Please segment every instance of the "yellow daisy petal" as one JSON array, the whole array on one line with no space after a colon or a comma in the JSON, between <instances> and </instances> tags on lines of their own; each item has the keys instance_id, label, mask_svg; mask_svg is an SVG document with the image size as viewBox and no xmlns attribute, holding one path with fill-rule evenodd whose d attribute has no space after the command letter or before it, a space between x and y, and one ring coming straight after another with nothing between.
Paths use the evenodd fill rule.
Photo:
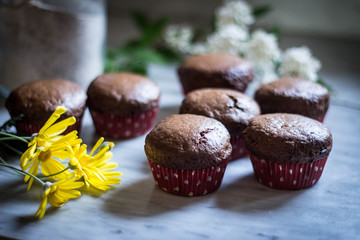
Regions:
<instances>
[{"instance_id":1,"label":"yellow daisy petal","mask_svg":"<svg viewBox=\"0 0 360 240\"><path fill-rule=\"evenodd\" d=\"M52 175L58 173L62 171L66 168L64 165L55 159L53 158L51 158L41 164L41 171L43 175ZM69 174L69 171L65 171L50 178L57 179L61 179L68 178Z\"/></svg>"},{"instance_id":2,"label":"yellow daisy petal","mask_svg":"<svg viewBox=\"0 0 360 240\"><path fill-rule=\"evenodd\" d=\"M41 129L40 128L39 134L41 134L45 131L54 123L55 123L58 118L60 118L61 115L66 112L66 109L64 107L60 106L58 107L57 107L53 114L50 117Z\"/></svg>"},{"instance_id":3,"label":"yellow daisy petal","mask_svg":"<svg viewBox=\"0 0 360 240\"><path fill-rule=\"evenodd\" d=\"M90 156L92 156L96 150L96 149L100 147L100 146L104 140L104 139L102 136L97 142L93 148L92 149L89 155Z\"/></svg>"},{"instance_id":4,"label":"yellow daisy petal","mask_svg":"<svg viewBox=\"0 0 360 240\"><path fill-rule=\"evenodd\" d=\"M68 126L73 125L76 121L75 117L70 117L57 123L51 126L46 130L46 134L50 137L52 137L61 134L66 130Z\"/></svg>"}]
</instances>

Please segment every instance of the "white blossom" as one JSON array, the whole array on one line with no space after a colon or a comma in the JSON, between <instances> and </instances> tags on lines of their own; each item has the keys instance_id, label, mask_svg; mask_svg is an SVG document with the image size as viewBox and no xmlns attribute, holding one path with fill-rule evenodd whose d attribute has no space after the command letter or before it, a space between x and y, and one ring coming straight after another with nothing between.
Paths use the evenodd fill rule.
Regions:
<instances>
[{"instance_id":1,"label":"white blossom","mask_svg":"<svg viewBox=\"0 0 360 240\"><path fill-rule=\"evenodd\" d=\"M191 43L191 41L194 35L194 31L193 30L190 26L184 25L170 25L165 29L164 33L163 38L167 46L176 51L183 52L181 53L187 52Z\"/></svg>"},{"instance_id":2,"label":"white blossom","mask_svg":"<svg viewBox=\"0 0 360 240\"><path fill-rule=\"evenodd\" d=\"M275 62L280 60L281 52L278 45L276 38L273 34L269 34L262 30L256 30L247 44L245 50L244 48L244 53L245 57L253 63L257 69L264 72L269 71L268 69L275 69Z\"/></svg>"},{"instance_id":3,"label":"white blossom","mask_svg":"<svg viewBox=\"0 0 360 240\"><path fill-rule=\"evenodd\" d=\"M256 76L262 84L266 84L276 80L278 79L278 76L274 68L267 68L269 69L265 69L258 74L258 76Z\"/></svg>"},{"instance_id":4,"label":"white blossom","mask_svg":"<svg viewBox=\"0 0 360 240\"><path fill-rule=\"evenodd\" d=\"M309 48L305 46L300 47L295 47L287 49L284 53L282 57L282 62L281 66L279 70L282 76L286 76L299 77L314 81L318 80L317 79L317 73L321 67L320 61L313 57Z\"/></svg>"},{"instance_id":5,"label":"white blossom","mask_svg":"<svg viewBox=\"0 0 360 240\"><path fill-rule=\"evenodd\" d=\"M231 24L235 24L243 28L247 29L247 26L253 23L254 23L254 18L252 14L252 8L246 2L242 1L225 1L225 4L218 8L215 13L215 17L216 25L217 29L220 29L227 25Z\"/></svg>"},{"instance_id":6,"label":"white blossom","mask_svg":"<svg viewBox=\"0 0 360 240\"><path fill-rule=\"evenodd\" d=\"M187 53L193 55L208 53L210 51L209 47L207 43L203 43L199 42L198 43L194 43L190 45L189 46L187 50Z\"/></svg>"},{"instance_id":7,"label":"white blossom","mask_svg":"<svg viewBox=\"0 0 360 240\"><path fill-rule=\"evenodd\" d=\"M245 44L245 42L248 38L248 32L242 28L234 24L223 26L223 27L209 36L208 35L207 42L211 52L220 52L232 54L236 55L242 52Z\"/></svg>"}]
</instances>

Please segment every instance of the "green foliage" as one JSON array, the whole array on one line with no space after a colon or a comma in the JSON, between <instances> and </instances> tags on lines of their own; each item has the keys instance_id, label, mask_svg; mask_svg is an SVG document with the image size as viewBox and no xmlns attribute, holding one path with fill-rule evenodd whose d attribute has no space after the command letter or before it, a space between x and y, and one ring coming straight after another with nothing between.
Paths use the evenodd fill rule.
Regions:
<instances>
[{"instance_id":1,"label":"green foliage","mask_svg":"<svg viewBox=\"0 0 360 240\"><path fill-rule=\"evenodd\" d=\"M107 51L104 72L115 72L126 71L138 73L144 75L146 75L147 64L151 62L161 63L177 61L181 58L176 53L162 45L160 41L163 33L168 22L166 18L162 18L153 20L149 19L146 15L140 12L133 12L131 16L133 21L140 32L140 36L136 39L131 40L122 47L119 48L107 49Z\"/></svg>"},{"instance_id":2,"label":"green foliage","mask_svg":"<svg viewBox=\"0 0 360 240\"><path fill-rule=\"evenodd\" d=\"M328 89L329 92L333 94L334 92L331 86L324 81L321 77L317 77L319 78L316 80L317 83L323 86Z\"/></svg>"},{"instance_id":3,"label":"green foliage","mask_svg":"<svg viewBox=\"0 0 360 240\"><path fill-rule=\"evenodd\" d=\"M281 40L282 31L280 26L279 25L275 25L275 26L271 28L268 32L274 34L279 42L280 38Z\"/></svg>"},{"instance_id":4,"label":"green foliage","mask_svg":"<svg viewBox=\"0 0 360 240\"><path fill-rule=\"evenodd\" d=\"M252 14L253 14L256 19L258 19L264 16L272 10L270 6L271 5L264 5L262 6L254 7L253 10Z\"/></svg>"}]
</instances>

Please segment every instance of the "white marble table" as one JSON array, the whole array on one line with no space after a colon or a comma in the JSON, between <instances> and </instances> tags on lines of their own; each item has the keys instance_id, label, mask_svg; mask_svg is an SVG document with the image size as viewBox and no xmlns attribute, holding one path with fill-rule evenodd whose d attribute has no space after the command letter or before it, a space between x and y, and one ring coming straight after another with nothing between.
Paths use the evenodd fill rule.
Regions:
<instances>
[{"instance_id":1,"label":"white marble table","mask_svg":"<svg viewBox=\"0 0 360 240\"><path fill-rule=\"evenodd\" d=\"M145 136L130 140L116 142L113 161L119 163L119 170L123 172L121 184L100 197L83 196L76 200L70 201L59 209L49 208L44 218L40 221L34 221L33 216L37 209L41 198L41 191L35 188L29 192L25 192L25 187L21 178L0 167L0 237L20 239L182 239L294 239L359 239L360 231L360 94L359 72L350 58L346 64L338 59L338 54L346 52L347 47L343 44L330 53L325 42L313 41L311 46L317 49L318 57L325 60L326 65L321 75L336 89L325 123L333 133L334 145L320 181L310 189L295 191L284 191L271 189L258 183L254 177L251 164L248 157L229 163L222 185L217 192L204 196L191 198L174 196L164 192L156 187L147 163L143 149ZM173 67L155 66L150 68L150 77L158 83L162 89L161 108L156 121L177 112L183 97ZM100 137L95 134L88 110L85 115L81 136L90 146ZM0 123L4 122L8 116L1 99L0 114ZM297 42L293 39L288 39L288 43ZM12 158L11 163L15 164L17 160ZM351 56L359 53L359 48Z\"/></svg>"}]
</instances>

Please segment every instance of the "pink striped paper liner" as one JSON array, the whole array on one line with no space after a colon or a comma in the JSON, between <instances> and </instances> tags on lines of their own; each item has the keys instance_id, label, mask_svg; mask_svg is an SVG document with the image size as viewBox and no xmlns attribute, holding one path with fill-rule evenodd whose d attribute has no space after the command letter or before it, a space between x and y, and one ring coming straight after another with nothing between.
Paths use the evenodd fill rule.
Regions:
<instances>
[{"instance_id":1,"label":"pink striped paper liner","mask_svg":"<svg viewBox=\"0 0 360 240\"><path fill-rule=\"evenodd\" d=\"M43 126L28 124L30 123L20 122L16 124L16 128L19 133L28 134L26 135L31 135L34 133L38 133ZM64 135L71 132L71 131L76 130L80 133L81 129L82 115L81 117L76 119L76 123L68 127L64 133L61 134Z\"/></svg>"},{"instance_id":2,"label":"pink striped paper liner","mask_svg":"<svg viewBox=\"0 0 360 240\"><path fill-rule=\"evenodd\" d=\"M322 173L328 157L313 162L305 163L287 164L274 162L259 158L249 153L250 157L253 167L255 175L258 181L264 185L274 188L278 189L291 190L297 190L307 188L312 186L317 183L320 178Z\"/></svg>"},{"instance_id":3,"label":"pink striped paper liner","mask_svg":"<svg viewBox=\"0 0 360 240\"><path fill-rule=\"evenodd\" d=\"M95 127L97 133L102 136L107 138L118 139L127 139L136 137L142 135L146 133L151 129L153 125L158 111L158 106L152 110L133 115L122 115L102 114L90 109L90 111Z\"/></svg>"},{"instance_id":4,"label":"pink striped paper liner","mask_svg":"<svg viewBox=\"0 0 360 240\"><path fill-rule=\"evenodd\" d=\"M155 181L159 188L168 193L176 195L193 197L191 196L199 196L208 194L215 191L220 187L228 161L226 161L216 166L208 168L191 170L181 170L163 167L155 163L148 159L149 164Z\"/></svg>"},{"instance_id":5,"label":"pink striped paper liner","mask_svg":"<svg viewBox=\"0 0 360 240\"><path fill-rule=\"evenodd\" d=\"M247 154L247 152L245 144L241 135L231 135L231 139L230 140L232 146L232 150L231 159L229 160L233 160L241 158L246 156Z\"/></svg>"},{"instance_id":6,"label":"pink striped paper liner","mask_svg":"<svg viewBox=\"0 0 360 240\"><path fill-rule=\"evenodd\" d=\"M326 115L325 113L323 116L316 118L314 119L316 120L322 123L323 123L324 119Z\"/></svg>"}]
</instances>

